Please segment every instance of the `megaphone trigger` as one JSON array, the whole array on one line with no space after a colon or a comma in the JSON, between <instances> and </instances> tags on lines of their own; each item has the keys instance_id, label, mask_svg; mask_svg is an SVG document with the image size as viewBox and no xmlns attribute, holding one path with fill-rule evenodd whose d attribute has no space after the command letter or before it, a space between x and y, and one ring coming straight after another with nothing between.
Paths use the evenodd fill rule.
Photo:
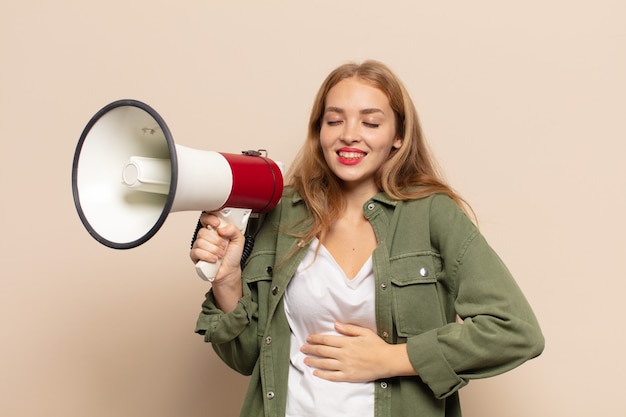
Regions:
<instances>
[{"instance_id":1,"label":"megaphone trigger","mask_svg":"<svg viewBox=\"0 0 626 417\"><path fill-rule=\"evenodd\" d=\"M214 214L220 219L220 224L218 228L222 227L225 222L232 223L239 229L242 234L245 232L252 210L250 209L230 208L226 208ZM206 281L213 282L221 265L221 259L214 263L207 262L201 260L196 263L195 266L196 271L200 278Z\"/></svg>"}]
</instances>

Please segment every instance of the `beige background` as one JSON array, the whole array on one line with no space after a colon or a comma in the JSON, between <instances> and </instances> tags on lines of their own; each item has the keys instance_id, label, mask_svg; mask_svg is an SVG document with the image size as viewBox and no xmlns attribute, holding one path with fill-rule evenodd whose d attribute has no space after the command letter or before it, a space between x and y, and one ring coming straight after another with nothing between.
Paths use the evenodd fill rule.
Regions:
<instances>
[{"instance_id":1,"label":"beige background","mask_svg":"<svg viewBox=\"0 0 626 417\"><path fill-rule=\"evenodd\" d=\"M192 330L207 285L196 276L187 255L197 212L173 213L155 239L132 251L116 251L100 245L86 233L75 212L70 183L73 152L84 125L103 105L120 98L135 98L150 104L165 118L179 145L235 153L248 148L269 148L271 157L289 164L304 137L307 117L316 89L330 69L347 61L374 58L384 61L402 77L416 102L427 135L452 184L474 205L486 236L511 268L538 314L548 342L543 356L505 375L471 383L462 393L467 417L577 416L624 416L623 385L626 333L622 318L626 276L624 271L626 188L624 155L626 151L626 3L620 0L434 1L267 1L58 0L3 0L0 6L0 130L3 156L0 171L2 184L0 314L0 416L96 417L115 416L191 417L236 415L247 379L228 370Z\"/></svg>"}]
</instances>

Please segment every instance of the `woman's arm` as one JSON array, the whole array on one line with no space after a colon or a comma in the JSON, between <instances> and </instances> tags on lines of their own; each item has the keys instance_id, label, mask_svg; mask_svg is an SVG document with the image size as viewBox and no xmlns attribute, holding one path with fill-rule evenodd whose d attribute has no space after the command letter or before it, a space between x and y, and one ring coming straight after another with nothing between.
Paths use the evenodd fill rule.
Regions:
<instances>
[{"instance_id":1,"label":"woman's arm","mask_svg":"<svg viewBox=\"0 0 626 417\"><path fill-rule=\"evenodd\" d=\"M208 213L203 213L200 218L201 227L198 231L190 253L190 257L194 264L201 260L211 263L222 261L212 285L213 293L217 307L225 313L233 311L242 295L241 268L240 264L245 242L245 238L235 225L228 223L220 224L220 219L215 215Z\"/></svg>"},{"instance_id":2,"label":"woman's arm","mask_svg":"<svg viewBox=\"0 0 626 417\"><path fill-rule=\"evenodd\" d=\"M211 343L218 356L231 368L244 375L251 375L259 356L258 333L259 319L267 316L259 312L266 311L267 306L259 304L260 300L267 300L267 280L262 280L263 288L259 289L259 282L255 279L248 281L245 276L258 277L259 273L267 274L267 265L273 264L273 256L268 260L268 252L272 253L276 238L277 228L264 226L273 224L280 215L280 211L277 207L269 214L260 216L249 222L247 233L255 237L254 250L246 256L245 268L242 273L241 261L241 252L244 242L237 235L238 231L220 227L219 233L206 227L208 224L214 229L218 223L214 216L203 215L200 220L198 233L192 247L191 259L195 262L200 259L212 262L222 255L222 264L216 275L213 286L206 296L196 323L195 332L203 336L206 343ZM222 239L231 239L225 252ZM266 217L274 216L272 221L265 222ZM260 251L262 256L255 255Z\"/></svg>"},{"instance_id":3,"label":"woman's arm","mask_svg":"<svg viewBox=\"0 0 626 417\"><path fill-rule=\"evenodd\" d=\"M453 202L447 198L438 196L433 198L430 210L430 232L433 245L440 253L443 260L445 280L455 310L462 322L452 322L445 325L408 338L407 345L410 360L424 382L429 385L438 398L443 398L465 385L471 379L490 377L507 371L540 354L544 347L544 339L538 322L527 300L508 269L477 229Z\"/></svg>"}]
</instances>

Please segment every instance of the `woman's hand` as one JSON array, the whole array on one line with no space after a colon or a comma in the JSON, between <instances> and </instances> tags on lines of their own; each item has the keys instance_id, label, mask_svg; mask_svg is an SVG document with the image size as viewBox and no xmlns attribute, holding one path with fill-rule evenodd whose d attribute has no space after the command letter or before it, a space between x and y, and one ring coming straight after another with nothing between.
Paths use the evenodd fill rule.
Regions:
<instances>
[{"instance_id":1,"label":"woman's hand","mask_svg":"<svg viewBox=\"0 0 626 417\"><path fill-rule=\"evenodd\" d=\"M233 310L242 295L241 272L240 264L244 246L245 238L238 228L233 224L223 221L213 213L203 213L200 218L200 222L203 226L198 232L189 256L194 264L201 260L211 263L221 260L221 264L212 283L214 294L219 308L225 312Z\"/></svg>"},{"instance_id":2,"label":"woman's hand","mask_svg":"<svg viewBox=\"0 0 626 417\"><path fill-rule=\"evenodd\" d=\"M314 334L307 337L307 343L301 347L301 351L309 356L303 362L314 369L313 374L321 378L331 381L358 382L367 382L395 376L417 375L409 360L405 344L392 345L387 343L371 330L363 327L348 324L336 323L334 328L342 335Z\"/></svg>"}]
</instances>

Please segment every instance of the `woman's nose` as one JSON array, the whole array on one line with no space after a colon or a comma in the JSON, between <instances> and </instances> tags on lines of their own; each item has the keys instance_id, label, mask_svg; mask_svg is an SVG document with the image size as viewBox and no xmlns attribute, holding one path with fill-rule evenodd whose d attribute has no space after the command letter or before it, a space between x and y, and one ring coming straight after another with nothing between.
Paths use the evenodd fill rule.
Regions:
<instances>
[{"instance_id":1,"label":"woman's nose","mask_svg":"<svg viewBox=\"0 0 626 417\"><path fill-rule=\"evenodd\" d=\"M352 143L360 140L360 133L358 129L358 123L347 121L344 124L344 128L342 132L341 139L346 142L350 142Z\"/></svg>"}]
</instances>

